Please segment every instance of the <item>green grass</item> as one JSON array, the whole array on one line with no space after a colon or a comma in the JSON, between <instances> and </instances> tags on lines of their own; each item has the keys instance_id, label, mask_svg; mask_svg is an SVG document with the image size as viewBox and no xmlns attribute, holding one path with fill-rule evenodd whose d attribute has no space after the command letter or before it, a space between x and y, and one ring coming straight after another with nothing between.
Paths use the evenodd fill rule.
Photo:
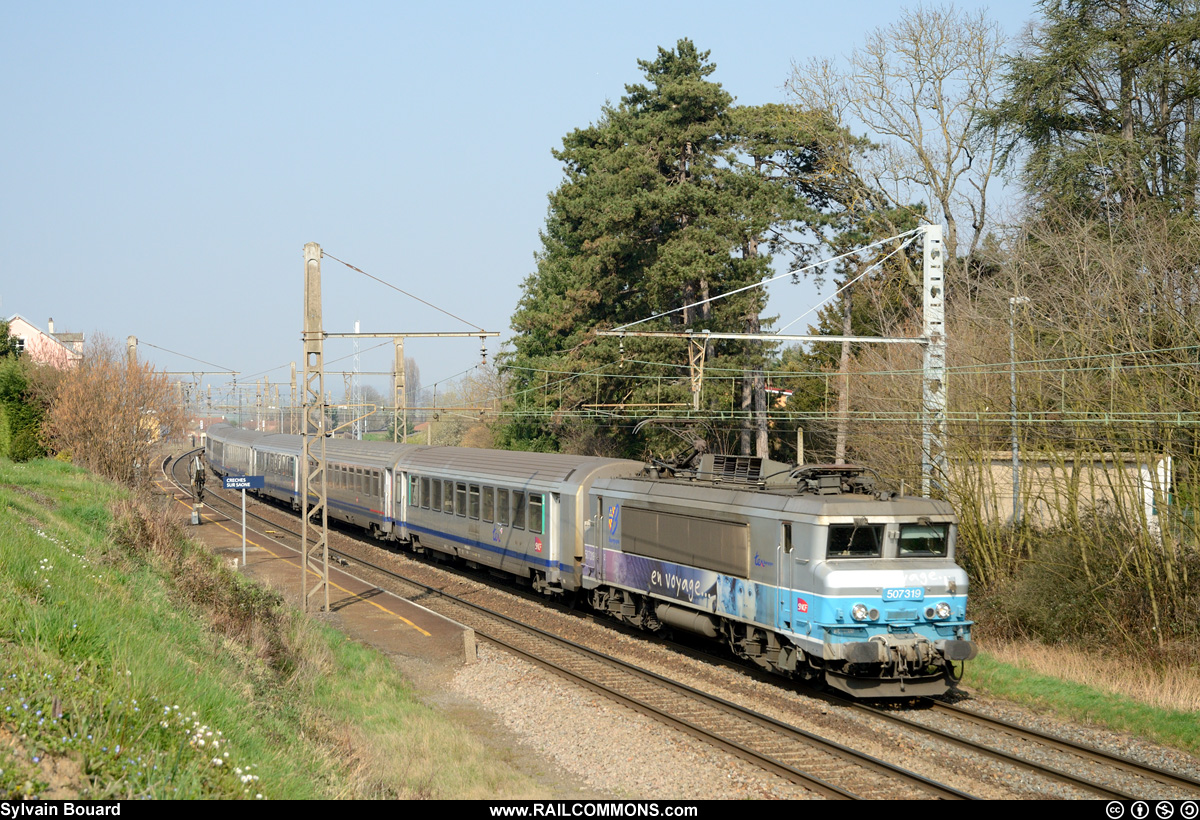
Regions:
<instances>
[{"instance_id":1,"label":"green grass","mask_svg":"<svg viewBox=\"0 0 1200 820\"><path fill-rule=\"evenodd\" d=\"M116 798L264 798L540 796L534 786L460 729L419 703L385 657L291 611L273 594L252 586L166 524L170 517L65 464L47 461L16 465L0 459L0 799L22 796Z\"/></svg>"},{"instance_id":2,"label":"green grass","mask_svg":"<svg viewBox=\"0 0 1200 820\"><path fill-rule=\"evenodd\" d=\"M969 690L978 690L1002 698L1052 712L1062 717L1150 739L1194 754L1200 752L1200 713L1157 708L1127 696L1102 692L1084 685L998 662L986 653L981 653L976 659L967 663L963 684Z\"/></svg>"}]
</instances>

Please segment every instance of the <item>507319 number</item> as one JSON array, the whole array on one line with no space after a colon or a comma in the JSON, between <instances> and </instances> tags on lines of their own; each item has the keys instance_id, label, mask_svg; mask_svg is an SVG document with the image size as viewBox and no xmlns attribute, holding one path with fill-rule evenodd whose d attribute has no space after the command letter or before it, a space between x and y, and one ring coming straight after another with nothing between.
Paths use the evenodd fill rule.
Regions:
<instances>
[{"instance_id":1,"label":"507319 number","mask_svg":"<svg viewBox=\"0 0 1200 820\"><path fill-rule=\"evenodd\" d=\"M882 597L884 601L910 601L923 600L924 596L924 589L920 587L911 587L907 588L890 588L882 590Z\"/></svg>"}]
</instances>

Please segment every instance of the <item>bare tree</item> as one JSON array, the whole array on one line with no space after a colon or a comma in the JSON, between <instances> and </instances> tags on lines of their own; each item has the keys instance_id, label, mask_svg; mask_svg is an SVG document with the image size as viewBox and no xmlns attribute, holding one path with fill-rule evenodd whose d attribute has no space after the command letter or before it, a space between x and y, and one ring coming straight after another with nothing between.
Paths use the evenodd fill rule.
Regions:
<instances>
[{"instance_id":1,"label":"bare tree","mask_svg":"<svg viewBox=\"0 0 1200 820\"><path fill-rule=\"evenodd\" d=\"M952 260L975 251L985 231L988 187L997 161L997 137L978 129L979 111L991 104L1004 41L999 25L983 12L964 12L952 7L919 7L913 12L903 12L900 21L870 32L864 45L853 51L843 64L824 57L795 66L786 87L804 109L825 113L836 124L853 130L865 126L871 139L880 142L880 151L863 151L861 141L848 141L842 153L843 160L869 188L860 197L882 197L888 207L904 208L918 192L927 199L933 217L946 223L945 249Z\"/></svg>"},{"instance_id":2,"label":"bare tree","mask_svg":"<svg viewBox=\"0 0 1200 820\"><path fill-rule=\"evenodd\" d=\"M485 365L474 368L455 381L436 388L436 395L428 392L423 398L424 402L432 405L430 438L433 444L455 446L490 448L495 443L489 419L499 407L500 398L504 393L502 376L493 365Z\"/></svg>"},{"instance_id":3,"label":"bare tree","mask_svg":"<svg viewBox=\"0 0 1200 820\"><path fill-rule=\"evenodd\" d=\"M132 485L149 478L151 448L156 441L180 433L183 425L183 412L168 376L157 372L148 364L129 359L113 340L95 336L78 366L64 374L50 408L46 429L47 439L54 450L69 453L74 462L101 475Z\"/></svg>"}]
</instances>

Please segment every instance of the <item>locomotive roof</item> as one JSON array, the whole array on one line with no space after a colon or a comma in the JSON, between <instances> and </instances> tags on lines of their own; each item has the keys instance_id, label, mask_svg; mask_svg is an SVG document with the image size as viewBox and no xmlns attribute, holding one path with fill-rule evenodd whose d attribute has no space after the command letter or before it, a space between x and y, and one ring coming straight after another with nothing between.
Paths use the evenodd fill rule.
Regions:
<instances>
[{"instance_id":1,"label":"locomotive roof","mask_svg":"<svg viewBox=\"0 0 1200 820\"><path fill-rule=\"evenodd\" d=\"M925 515L948 516L954 515L953 507L946 501L908 496L893 496L882 498L875 494L852 494L822 495L775 488L763 489L734 485L714 485L700 482L662 481L649 478L609 478L598 481L595 490L602 493L606 491L634 495L649 501L658 500L665 502L677 501L704 508L731 506L829 516L898 515Z\"/></svg>"}]
</instances>

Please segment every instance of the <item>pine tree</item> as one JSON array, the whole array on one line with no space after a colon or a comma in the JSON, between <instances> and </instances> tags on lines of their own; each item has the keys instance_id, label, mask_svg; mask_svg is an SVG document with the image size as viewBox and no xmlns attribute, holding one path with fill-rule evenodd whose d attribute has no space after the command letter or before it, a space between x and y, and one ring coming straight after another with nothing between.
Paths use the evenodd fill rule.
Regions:
<instances>
[{"instance_id":1,"label":"pine tree","mask_svg":"<svg viewBox=\"0 0 1200 820\"><path fill-rule=\"evenodd\" d=\"M989 112L988 124L1006 137L1009 155L1023 155L1025 185L1037 202L1107 219L1152 200L1178 213L1195 216L1200 142L1197 101L1200 96L1200 14L1195 0L1041 0L1043 21L1028 34L1019 53L1008 61L1006 98Z\"/></svg>"},{"instance_id":2,"label":"pine tree","mask_svg":"<svg viewBox=\"0 0 1200 820\"><path fill-rule=\"evenodd\" d=\"M669 405L688 406L692 403L682 340L598 337L594 332L657 316L638 330L744 331L761 327L765 296L755 289L724 299L722 295L760 281L771 271L771 250L797 249L786 236L815 218L824 196L813 180L817 140L805 130L816 127L785 107L737 108L721 85L709 79L716 66L686 38L672 50L659 49L656 60L638 62L647 82L628 86L618 106L606 106L598 123L569 133L554 156L563 163L566 179L552 195L536 272L528 278L514 319L515 351L505 362L515 393L514 410L523 414L499 435L510 446L567 446L567 417L581 411L649 416ZM732 416L746 400L736 382L744 370L761 396L761 371L767 352L761 344L720 343L709 349L712 371L731 368L706 389L706 401ZM606 447L590 432L588 447L614 453L641 454L644 443L635 441L629 429L609 426Z\"/></svg>"}]
</instances>

